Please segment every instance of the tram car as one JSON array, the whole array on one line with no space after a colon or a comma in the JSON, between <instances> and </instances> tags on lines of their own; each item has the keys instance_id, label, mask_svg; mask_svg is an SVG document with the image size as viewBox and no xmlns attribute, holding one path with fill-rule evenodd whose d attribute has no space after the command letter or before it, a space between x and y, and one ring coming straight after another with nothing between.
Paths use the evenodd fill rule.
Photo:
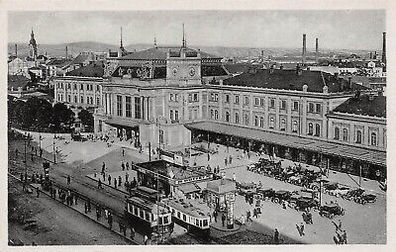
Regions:
<instances>
[{"instance_id":1,"label":"tram car","mask_svg":"<svg viewBox=\"0 0 396 252\"><path fill-rule=\"evenodd\" d=\"M209 212L210 214L210 209L205 203L192 200L180 199L168 199L164 200L164 204L168 207L172 214L172 221L187 229L188 232L198 236L204 239L209 239L210 233L210 219Z\"/></svg>"},{"instance_id":2,"label":"tram car","mask_svg":"<svg viewBox=\"0 0 396 252\"><path fill-rule=\"evenodd\" d=\"M153 232L161 235L165 237L171 234L173 230L174 225L172 221L171 211L161 203L154 202L147 199L135 196L125 199L125 215L126 219L129 223L135 230L139 232L148 235L150 238Z\"/></svg>"}]
</instances>

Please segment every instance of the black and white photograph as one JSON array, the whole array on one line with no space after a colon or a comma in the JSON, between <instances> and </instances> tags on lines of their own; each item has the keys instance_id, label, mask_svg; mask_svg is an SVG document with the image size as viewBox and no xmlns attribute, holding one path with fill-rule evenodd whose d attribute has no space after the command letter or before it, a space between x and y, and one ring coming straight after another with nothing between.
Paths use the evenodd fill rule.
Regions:
<instances>
[{"instance_id":1,"label":"black and white photograph","mask_svg":"<svg viewBox=\"0 0 396 252\"><path fill-rule=\"evenodd\" d=\"M387 85L387 9L187 9L132 10L7 10L6 43L7 68L2 72L7 82L6 112L7 132L2 147L7 156L6 206L8 247L66 245L176 246L181 245L266 245L277 246L306 244L344 246L352 244L384 245L388 244L387 193L387 96L392 94Z\"/></svg>"}]
</instances>

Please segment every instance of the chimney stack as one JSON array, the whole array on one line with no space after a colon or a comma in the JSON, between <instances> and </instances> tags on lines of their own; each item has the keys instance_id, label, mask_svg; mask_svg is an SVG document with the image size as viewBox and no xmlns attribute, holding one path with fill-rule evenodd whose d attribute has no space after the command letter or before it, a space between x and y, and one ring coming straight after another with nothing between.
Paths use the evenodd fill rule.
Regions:
<instances>
[{"instance_id":1,"label":"chimney stack","mask_svg":"<svg viewBox=\"0 0 396 252\"><path fill-rule=\"evenodd\" d=\"M369 55L370 61L373 57L373 53L371 51Z\"/></svg>"},{"instance_id":2,"label":"chimney stack","mask_svg":"<svg viewBox=\"0 0 396 252\"><path fill-rule=\"evenodd\" d=\"M382 61L385 65L386 63L386 32L383 32L383 39L382 54Z\"/></svg>"},{"instance_id":3,"label":"chimney stack","mask_svg":"<svg viewBox=\"0 0 396 252\"><path fill-rule=\"evenodd\" d=\"M302 58L302 65L304 66L306 62L306 34L303 34L303 43Z\"/></svg>"},{"instance_id":4,"label":"chimney stack","mask_svg":"<svg viewBox=\"0 0 396 252\"><path fill-rule=\"evenodd\" d=\"M68 49L67 45L65 49L66 59L68 58Z\"/></svg>"},{"instance_id":5,"label":"chimney stack","mask_svg":"<svg viewBox=\"0 0 396 252\"><path fill-rule=\"evenodd\" d=\"M318 38L316 38L316 48L315 61L318 66L319 49L318 46Z\"/></svg>"},{"instance_id":6,"label":"chimney stack","mask_svg":"<svg viewBox=\"0 0 396 252\"><path fill-rule=\"evenodd\" d=\"M15 56L18 57L18 55L17 44L15 44Z\"/></svg>"}]
</instances>

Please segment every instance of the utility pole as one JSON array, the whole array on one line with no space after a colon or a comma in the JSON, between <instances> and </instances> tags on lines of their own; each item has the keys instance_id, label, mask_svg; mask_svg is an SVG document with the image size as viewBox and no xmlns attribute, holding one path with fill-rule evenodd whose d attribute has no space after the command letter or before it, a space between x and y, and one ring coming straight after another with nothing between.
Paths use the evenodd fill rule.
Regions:
<instances>
[{"instance_id":1,"label":"utility pole","mask_svg":"<svg viewBox=\"0 0 396 252\"><path fill-rule=\"evenodd\" d=\"M363 166L359 165L359 187L361 187L362 179L362 167Z\"/></svg>"},{"instance_id":2,"label":"utility pole","mask_svg":"<svg viewBox=\"0 0 396 252\"><path fill-rule=\"evenodd\" d=\"M56 153L55 144L55 140L53 140L53 152L54 158L53 156L54 160L54 164L56 164Z\"/></svg>"},{"instance_id":3,"label":"utility pole","mask_svg":"<svg viewBox=\"0 0 396 252\"><path fill-rule=\"evenodd\" d=\"M149 161L151 161L151 142L148 143L149 151Z\"/></svg>"}]
</instances>

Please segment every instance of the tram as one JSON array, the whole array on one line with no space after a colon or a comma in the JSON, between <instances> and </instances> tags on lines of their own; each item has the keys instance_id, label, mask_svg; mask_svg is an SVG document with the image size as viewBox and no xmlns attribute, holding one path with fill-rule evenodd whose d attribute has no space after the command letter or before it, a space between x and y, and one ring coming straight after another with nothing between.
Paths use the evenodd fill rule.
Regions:
<instances>
[{"instance_id":1,"label":"tram","mask_svg":"<svg viewBox=\"0 0 396 252\"><path fill-rule=\"evenodd\" d=\"M187 231L207 240L210 235L210 215L209 217L210 209L206 204L191 200L179 199L168 199L164 200L164 204L168 207L172 214L172 219L174 222L187 229Z\"/></svg>"},{"instance_id":2,"label":"tram","mask_svg":"<svg viewBox=\"0 0 396 252\"><path fill-rule=\"evenodd\" d=\"M125 199L125 216L130 225L135 228L135 230L143 234L145 234L151 237L152 233L156 233L162 236L166 236L172 233L174 225L172 221L171 212L166 206L161 203L156 202L147 198L137 196L133 196ZM150 188L139 188L142 190L148 191Z\"/></svg>"}]
</instances>

